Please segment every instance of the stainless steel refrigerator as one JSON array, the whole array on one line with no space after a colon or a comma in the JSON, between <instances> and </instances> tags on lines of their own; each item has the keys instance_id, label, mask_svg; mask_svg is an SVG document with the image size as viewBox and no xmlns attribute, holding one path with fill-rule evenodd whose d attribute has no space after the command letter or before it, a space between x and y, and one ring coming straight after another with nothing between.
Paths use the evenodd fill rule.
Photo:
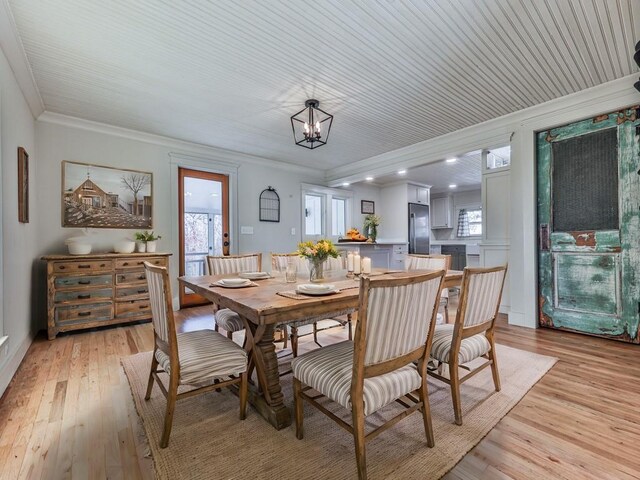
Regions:
<instances>
[{"instance_id":1,"label":"stainless steel refrigerator","mask_svg":"<svg viewBox=\"0 0 640 480\"><path fill-rule=\"evenodd\" d=\"M429 206L419 204L409 203L408 235L409 241L409 253L414 254L429 254L430 240Z\"/></svg>"}]
</instances>

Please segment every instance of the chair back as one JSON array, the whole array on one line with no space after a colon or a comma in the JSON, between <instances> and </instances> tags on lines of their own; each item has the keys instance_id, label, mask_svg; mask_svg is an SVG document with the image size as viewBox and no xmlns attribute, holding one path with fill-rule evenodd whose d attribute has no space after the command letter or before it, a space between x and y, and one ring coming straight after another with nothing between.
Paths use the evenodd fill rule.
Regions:
<instances>
[{"instance_id":1,"label":"chair back","mask_svg":"<svg viewBox=\"0 0 640 480\"><path fill-rule=\"evenodd\" d=\"M441 270L439 269L449 270L451 263L451 255L429 255L409 254L407 257L407 270Z\"/></svg>"},{"instance_id":2,"label":"chair back","mask_svg":"<svg viewBox=\"0 0 640 480\"><path fill-rule=\"evenodd\" d=\"M227 256L206 256L209 275L219 275L246 272L256 272L261 270L262 260L262 253L256 253L252 254Z\"/></svg>"},{"instance_id":3,"label":"chair back","mask_svg":"<svg viewBox=\"0 0 640 480\"><path fill-rule=\"evenodd\" d=\"M498 312L507 270L507 265L489 268L465 268L462 282L462 286L456 320L456 328L465 329L485 324L488 329L492 327Z\"/></svg>"},{"instance_id":4,"label":"chair back","mask_svg":"<svg viewBox=\"0 0 640 480\"><path fill-rule=\"evenodd\" d=\"M382 367L375 374L379 374L399 368L428 354L435 324L440 292L445 273L442 270L425 274L405 274L399 277L383 276L376 278L363 278L360 289L360 307L355 339L356 356L353 368L359 368L358 363L363 368L374 366Z\"/></svg>"},{"instance_id":5,"label":"chair back","mask_svg":"<svg viewBox=\"0 0 640 480\"><path fill-rule=\"evenodd\" d=\"M285 272L289 261L291 259L297 263L298 263L298 270L300 270L300 260L302 260L297 253L271 253L271 263L272 271Z\"/></svg>"},{"instance_id":6,"label":"chair back","mask_svg":"<svg viewBox=\"0 0 640 480\"><path fill-rule=\"evenodd\" d=\"M148 287L151 307L153 328L157 339L161 341L158 345L165 353L169 354L169 347L177 346L170 285L167 267L156 266L144 261L145 274Z\"/></svg>"}]
</instances>

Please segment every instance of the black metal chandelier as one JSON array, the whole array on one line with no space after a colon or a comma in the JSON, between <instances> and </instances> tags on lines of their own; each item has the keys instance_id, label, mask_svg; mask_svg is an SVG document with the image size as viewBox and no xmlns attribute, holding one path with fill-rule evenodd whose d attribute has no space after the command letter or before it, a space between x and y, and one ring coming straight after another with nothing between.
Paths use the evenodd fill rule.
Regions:
<instances>
[{"instance_id":1,"label":"black metal chandelier","mask_svg":"<svg viewBox=\"0 0 640 480\"><path fill-rule=\"evenodd\" d=\"M295 144L310 149L316 148L326 144L332 124L333 116L318 108L319 106L319 101L314 99L310 99L305 102L305 108L291 117L291 121Z\"/></svg>"}]
</instances>

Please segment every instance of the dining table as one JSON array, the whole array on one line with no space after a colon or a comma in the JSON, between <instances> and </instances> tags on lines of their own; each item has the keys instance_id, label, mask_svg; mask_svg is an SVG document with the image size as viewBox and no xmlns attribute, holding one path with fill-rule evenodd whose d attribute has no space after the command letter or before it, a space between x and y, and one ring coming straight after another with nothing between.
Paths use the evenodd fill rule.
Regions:
<instances>
[{"instance_id":1,"label":"dining table","mask_svg":"<svg viewBox=\"0 0 640 480\"><path fill-rule=\"evenodd\" d=\"M292 421L291 412L285 404L280 378L278 359L274 342L276 327L310 318L330 318L357 310L359 301L359 277L348 278L345 271L335 271L322 281L335 286L334 293L320 296L302 295L296 292L297 286L308 283L308 277L299 276L296 283L287 283L283 275L252 280L251 285L243 288L226 288L217 283L222 279L235 277L239 274L192 276L184 276L177 278L180 284L214 303L219 308L227 308L237 313L243 321L246 331L245 348L249 357L249 368L255 371L258 382L249 388L249 401L262 416L278 430L289 426ZM457 287L461 284L463 271L448 270L445 276L443 288ZM388 275L396 277L429 272L425 270L406 271L374 269L369 276Z\"/></svg>"}]
</instances>

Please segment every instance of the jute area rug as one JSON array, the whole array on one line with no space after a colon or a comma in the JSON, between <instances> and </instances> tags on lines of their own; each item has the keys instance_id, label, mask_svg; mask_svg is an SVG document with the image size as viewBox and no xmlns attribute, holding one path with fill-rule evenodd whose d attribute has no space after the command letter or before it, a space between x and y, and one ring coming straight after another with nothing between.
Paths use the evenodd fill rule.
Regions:
<instances>
[{"instance_id":1,"label":"jute area rug","mask_svg":"<svg viewBox=\"0 0 640 480\"><path fill-rule=\"evenodd\" d=\"M150 400L145 402L144 397L152 353L148 352L128 357L122 363L130 384L135 404L144 426L158 479L357 479L353 437L309 404L305 405L304 440L296 440L294 424L278 432L250 407L245 422L238 419L239 398L227 389L181 400L177 404L169 447L161 450L158 445L162 430L166 402L160 390L155 386ZM490 369L486 369L462 385L463 426L455 426L449 386L429 378L430 405L434 424L435 447L428 449L420 413L415 413L366 444L369 479L437 479L443 476L499 422L555 363L556 359L504 346L496 345L502 386L500 393L494 391ZM369 427L393 416L398 407L391 405L366 419ZM290 407L293 402L291 374L282 378L284 396ZM332 410L344 418L350 418L347 412L334 404Z\"/></svg>"}]
</instances>

